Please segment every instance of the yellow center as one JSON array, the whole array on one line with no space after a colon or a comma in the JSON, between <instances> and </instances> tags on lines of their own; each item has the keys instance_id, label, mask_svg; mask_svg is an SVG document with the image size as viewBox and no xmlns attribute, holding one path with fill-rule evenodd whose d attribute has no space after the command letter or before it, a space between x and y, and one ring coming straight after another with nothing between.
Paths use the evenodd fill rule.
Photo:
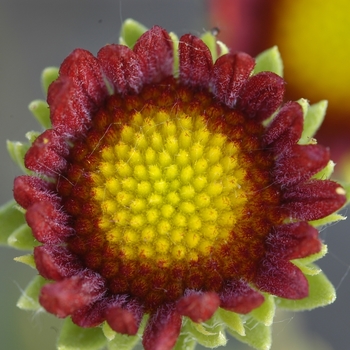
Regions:
<instances>
[{"instance_id":1,"label":"yellow center","mask_svg":"<svg viewBox=\"0 0 350 350\"><path fill-rule=\"evenodd\" d=\"M159 111L155 110L151 113L135 112L128 124L124 126L113 143L105 146L101 152L102 160L93 176L95 186L92 191L94 200L100 204L103 216L99 224L100 229L104 231L108 243L117 245L124 254L126 259L161 259L168 262L174 259L198 260L198 255L209 255L216 243L227 239L242 210L242 206L247 202L244 180L245 171L239 163L237 155L239 151L238 145L230 141L221 132L213 133L208 130L206 118L202 115L190 116L183 112Z\"/></svg>"}]
</instances>

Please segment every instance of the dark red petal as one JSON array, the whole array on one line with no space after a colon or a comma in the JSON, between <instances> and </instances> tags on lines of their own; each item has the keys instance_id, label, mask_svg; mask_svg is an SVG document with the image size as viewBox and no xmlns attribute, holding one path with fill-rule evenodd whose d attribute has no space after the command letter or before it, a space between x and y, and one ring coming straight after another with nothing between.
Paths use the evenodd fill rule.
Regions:
<instances>
[{"instance_id":1,"label":"dark red petal","mask_svg":"<svg viewBox=\"0 0 350 350\"><path fill-rule=\"evenodd\" d=\"M152 315L150 317L143 335L143 345L145 350L171 350L174 346L180 333L181 327L182 322L181 317L176 311L174 306L170 305L163 305Z\"/></svg>"},{"instance_id":2,"label":"dark red petal","mask_svg":"<svg viewBox=\"0 0 350 350\"><path fill-rule=\"evenodd\" d=\"M245 113L248 117L253 118L258 121L263 121L272 115L282 103L285 89L285 81L279 76L271 72L262 72L251 77L243 87L239 95L239 98L237 102L237 108L241 111Z\"/></svg>"},{"instance_id":3,"label":"dark red petal","mask_svg":"<svg viewBox=\"0 0 350 350\"><path fill-rule=\"evenodd\" d=\"M63 318L73 313L82 308L87 306L96 301L103 296L105 289L104 281L99 275L91 271L87 271L78 275L70 277L54 283L45 285L41 290L39 301L42 306L49 312L56 315L58 317Z\"/></svg>"},{"instance_id":4,"label":"dark red petal","mask_svg":"<svg viewBox=\"0 0 350 350\"><path fill-rule=\"evenodd\" d=\"M59 133L70 138L74 138L81 134L84 134L90 126L91 119L98 107L86 92L82 86L76 85L73 81L66 77L60 77L49 86L47 100L50 107L50 116L53 128Z\"/></svg>"},{"instance_id":5,"label":"dark red petal","mask_svg":"<svg viewBox=\"0 0 350 350\"><path fill-rule=\"evenodd\" d=\"M51 190L53 185L37 177L24 175L15 178L14 183L14 197L18 204L25 209L37 202L48 201L58 204L59 200Z\"/></svg>"},{"instance_id":6,"label":"dark red petal","mask_svg":"<svg viewBox=\"0 0 350 350\"><path fill-rule=\"evenodd\" d=\"M295 102L287 102L281 109L278 114L273 120L271 124L269 125L265 134L263 138L263 141L266 145L275 149L277 153L281 153L294 144L297 143L301 136L303 129L303 112L301 107L299 103Z\"/></svg>"},{"instance_id":7,"label":"dark red petal","mask_svg":"<svg viewBox=\"0 0 350 350\"><path fill-rule=\"evenodd\" d=\"M272 173L276 182L281 184L290 186L309 179L313 175L323 169L329 161L330 157L330 153L328 148L325 148L319 145L295 145L291 147L290 152L277 159L275 168Z\"/></svg>"},{"instance_id":8,"label":"dark red petal","mask_svg":"<svg viewBox=\"0 0 350 350\"><path fill-rule=\"evenodd\" d=\"M179 55L180 77L180 82L186 85L197 87L207 87L209 80L211 71L213 64L211 53L209 49L202 40L197 37L190 34L184 34L179 41Z\"/></svg>"},{"instance_id":9,"label":"dark red petal","mask_svg":"<svg viewBox=\"0 0 350 350\"><path fill-rule=\"evenodd\" d=\"M340 209L346 202L345 190L337 183L329 180L312 180L308 182L294 187L283 194L283 207L287 210L289 217L303 220L316 220L327 216Z\"/></svg>"},{"instance_id":10,"label":"dark red petal","mask_svg":"<svg viewBox=\"0 0 350 350\"><path fill-rule=\"evenodd\" d=\"M144 75L145 83L153 83L161 81L164 78L172 75L173 69L173 43L169 35L165 30L158 26L154 26L140 37L136 43L133 49L140 59L144 64Z\"/></svg>"},{"instance_id":11,"label":"dark red petal","mask_svg":"<svg viewBox=\"0 0 350 350\"><path fill-rule=\"evenodd\" d=\"M288 261L282 260L277 257L272 256L268 257L261 262L260 267L254 280L255 285L261 290L277 296L289 299L301 299L308 296L309 289L307 280L301 271L294 265Z\"/></svg>"},{"instance_id":12,"label":"dark red petal","mask_svg":"<svg viewBox=\"0 0 350 350\"><path fill-rule=\"evenodd\" d=\"M93 56L90 52L82 49L76 49L65 59L61 65L59 73L60 77L67 77L73 82L75 86L80 87L83 94L87 96L90 101L96 105L99 105L107 95L107 88L104 80L102 71L98 59Z\"/></svg>"},{"instance_id":13,"label":"dark red petal","mask_svg":"<svg viewBox=\"0 0 350 350\"><path fill-rule=\"evenodd\" d=\"M34 256L36 267L39 272L44 278L57 281L67 277L70 277L77 274L83 270L83 266L76 256L71 253L67 248L60 246L55 246L46 245L42 246L34 247Z\"/></svg>"},{"instance_id":14,"label":"dark red petal","mask_svg":"<svg viewBox=\"0 0 350 350\"><path fill-rule=\"evenodd\" d=\"M202 293L198 292L193 292L179 300L176 306L176 309L181 315L189 317L193 321L199 323L210 319L220 305L220 300L217 294L213 292L206 292Z\"/></svg>"},{"instance_id":15,"label":"dark red petal","mask_svg":"<svg viewBox=\"0 0 350 350\"><path fill-rule=\"evenodd\" d=\"M143 313L142 307L136 302L132 302L128 301L123 307L120 302L114 303L114 305L108 307L105 316L106 316L106 320L111 328L118 333L130 335L135 335L137 332L142 319Z\"/></svg>"},{"instance_id":16,"label":"dark red petal","mask_svg":"<svg viewBox=\"0 0 350 350\"><path fill-rule=\"evenodd\" d=\"M264 298L261 294L254 290L246 283L242 281L230 281L227 285L223 290L220 295L221 307L227 310L242 314L246 314L258 307L264 302Z\"/></svg>"},{"instance_id":17,"label":"dark red petal","mask_svg":"<svg viewBox=\"0 0 350 350\"><path fill-rule=\"evenodd\" d=\"M57 208L54 204L48 201L44 201L35 203L27 209L26 215L26 221L33 231L33 235L39 242L52 244L56 244L60 243L70 236L74 233L73 229L67 226L68 216Z\"/></svg>"},{"instance_id":18,"label":"dark red petal","mask_svg":"<svg viewBox=\"0 0 350 350\"><path fill-rule=\"evenodd\" d=\"M101 323L105 321L105 311L108 304L107 300L105 298L89 305L81 308L76 311L71 315L72 321L76 324L81 327L87 328L96 327L100 325Z\"/></svg>"},{"instance_id":19,"label":"dark red petal","mask_svg":"<svg viewBox=\"0 0 350 350\"><path fill-rule=\"evenodd\" d=\"M243 86L246 82L255 66L255 60L247 54L243 53L237 53L235 54L227 54L218 58L213 67L211 79L211 86L213 93L219 100L221 102L225 104L231 108L235 106L238 97Z\"/></svg>"},{"instance_id":20,"label":"dark red petal","mask_svg":"<svg viewBox=\"0 0 350 350\"><path fill-rule=\"evenodd\" d=\"M306 222L298 222L296 223L288 224L275 227L275 230L267 237L268 250L271 254L288 260L306 257L312 254L318 253L321 249L321 242L318 237L318 230L313 227Z\"/></svg>"},{"instance_id":21,"label":"dark red petal","mask_svg":"<svg viewBox=\"0 0 350 350\"><path fill-rule=\"evenodd\" d=\"M48 176L56 176L62 172L67 166L67 162L65 158L69 152L68 146L63 137L54 130L49 129L36 138L36 139L26 154L24 159L26 167L31 170Z\"/></svg>"},{"instance_id":22,"label":"dark red petal","mask_svg":"<svg viewBox=\"0 0 350 350\"><path fill-rule=\"evenodd\" d=\"M101 65L105 75L114 88L115 92L123 95L130 92L138 93L142 88L144 81L144 65L139 62L139 58L135 52L125 46L112 44L114 45L107 45L98 52L98 59Z\"/></svg>"}]
</instances>

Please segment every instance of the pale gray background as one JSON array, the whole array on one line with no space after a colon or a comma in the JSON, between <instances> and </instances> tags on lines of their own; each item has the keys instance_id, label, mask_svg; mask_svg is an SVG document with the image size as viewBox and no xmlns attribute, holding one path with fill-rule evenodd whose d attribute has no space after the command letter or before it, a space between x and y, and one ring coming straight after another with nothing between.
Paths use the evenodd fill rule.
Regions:
<instances>
[{"instance_id":1,"label":"pale gray background","mask_svg":"<svg viewBox=\"0 0 350 350\"><path fill-rule=\"evenodd\" d=\"M206 4L204 0L21 0L0 0L0 146L1 172L0 203L6 202L12 195L12 182L14 177L20 173L5 151L5 139L24 140L24 134L29 130L39 128L27 109L27 105L31 100L43 97L38 78L43 68L50 65L58 66L67 55L76 47L81 47L89 50L95 54L106 43L117 42L121 21L129 17L133 17L148 26L158 24L181 35L187 32L199 34L210 27L207 21ZM16 309L15 304L21 292L35 272L27 267L13 261L12 258L20 254L16 251L0 247L0 297L0 348L4 350L32 350L36 349L53 350L59 324L53 316L35 315ZM350 294L350 278L348 274L350 266L349 248L350 244L349 225L342 223L336 226L325 228L321 234L329 246L330 253L320 264L331 280L338 288L338 299L334 304L325 308L303 313L306 320L305 330L320 335L336 350L348 349L350 342L350 305L348 301ZM289 317L283 320L285 330L297 318ZM231 340L226 349L238 349ZM283 337L283 331L278 337Z\"/></svg>"}]
</instances>

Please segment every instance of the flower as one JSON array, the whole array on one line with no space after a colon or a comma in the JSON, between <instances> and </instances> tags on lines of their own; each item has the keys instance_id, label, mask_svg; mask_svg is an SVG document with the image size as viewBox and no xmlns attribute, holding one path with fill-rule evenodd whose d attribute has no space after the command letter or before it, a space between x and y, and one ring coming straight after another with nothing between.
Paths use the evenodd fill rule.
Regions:
<instances>
[{"instance_id":1,"label":"flower","mask_svg":"<svg viewBox=\"0 0 350 350\"><path fill-rule=\"evenodd\" d=\"M342 157L349 149L348 127L350 108L348 96L350 76L350 70L348 65L350 28L347 22L347 14L349 10L349 2L345 0L339 0L328 2L293 0L272 1L260 0L214 0L209 2L209 14L212 25L218 26L221 30L219 38L232 48L236 50L243 50L251 54L255 54L272 45L278 45L280 52L284 58L285 76L288 83L288 97L293 99L302 96L307 92L309 100L316 101L326 98L329 102L328 116L318 134L318 139L331 145L333 160L346 162Z\"/></svg>"},{"instance_id":2,"label":"flower","mask_svg":"<svg viewBox=\"0 0 350 350\"><path fill-rule=\"evenodd\" d=\"M178 40L160 27L154 26L139 37L133 47L113 44L104 46L95 57L87 51L77 48L62 62L58 78L49 86L47 99L52 126L37 136L26 153L24 163L30 174L17 177L14 183L14 198L25 211L25 218L38 245L34 247L34 263L40 275L39 303L49 312L61 318L70 317L64 327L65 334L83 332L80 328L97 328L93 336L99 349L108 339L111 350L120 343L132 347L141 333L144 349L170 349L196 343L194 339L210 347L225 344L223 329L225 324L234 335L258 348L266 348L270 341L268 327L271 323L276 303L286 307L291 300L295 308L310 308L334 301L334 291L323 275L311 263L327 251L318 236L317 224L339 219L334 213L346 203L345 190L337 183L327 179L333 167L328 149L318 145L312 137L314 125L310 121L317 112L304 101L283 103L285 81L275 73L261 70L271 55L276 58L276 48L260 56L258 66L252 57L244 53L226 53L221 43L221 56L216 59L217 50L212 35L201 39L187 33ZM255 323L255 331L245 330L242 320ZM314 294L318 287L327 291L322 299ZM20 261L33 263L27 256ZM256 339L256 331L263 335ZM125 24L140 27L133 22Z\"/></svg>"}]
</instances>

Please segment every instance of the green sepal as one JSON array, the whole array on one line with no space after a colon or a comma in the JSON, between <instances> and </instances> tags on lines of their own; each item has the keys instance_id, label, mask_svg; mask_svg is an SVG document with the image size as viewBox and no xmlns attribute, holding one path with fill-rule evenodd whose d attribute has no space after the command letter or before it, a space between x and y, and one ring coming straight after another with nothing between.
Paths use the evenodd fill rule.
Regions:
<instances>
[{"instance_id":1,"label":"green sepal","mask_svg":"<svg viewBox=\"0 0 350 350\"><path fill-rule=\"evenodd\" d=\"M206 347L214 348L220 346L225 346L227 342L227 339L225 335L224 329L224 325L216 322L213 322L214 318L213 318L203 323L195 323L188 319L187 318L186 330L190 332L194 339L200 344Z\"/></svg>"},{"instance_id":2,"label":"green sepal","mask_svg":"<svg viewBox=\"0 0 350 350\"><path fill-rule=\"evenodd\" d=\"M309 286L309 296L303 299L299 300L292 300L281 298L276 298L276 304L281 308L297 311L302 310L310 310L319 307L328 305L332 303L336 298L336 292L332 284L327 278L323 272L316 275L306 275L305 277L307 278Z\"/></svg>"},{"instance_id":3,"label":"green sepal","mask_svg":"<svg viewBox=\"0 0 350 350\"><path fill-rule=\"evenodd\" d=\"M321 170L313 176L313 178L318 179L325 180L330 178L333 173L335 165L335 164L331 159L326 166L326 167Z\"/></svg>"},{"instance_id":4,"label":"green sepal","mask_svg":"<svg viewBox=\"0 0 350 350\"><path fill-rule=\"evenodd\" d=\"M228 49L227 45L220 41L215 42L217 43L219 49L218 56L218 57L222 57L221 56L226 54L229 53L229 47Z\"/></svg>"},{"instance_id":5,"label":"green sepal","mask_svg":"<svg viewBox=\"0 0 350 350\"><path fill-rule=\"evenodd\" d=\"M303 114L304 120L306 116L309 108L310 106L309 101L306 99L302 98L296 101L302 108Z\"/></svg>"},{"instance_id":6,"label":"green sepal","mask_svg":"<svg viewBox=\"0 0 350 350\"><path fill-rule=\"evenodd\" d=\"M263 71L268 71L273 72L282 77L283 77L283 62L279 51L277 46L273 46L272 48L266 50L259 54L256 58L256 63L253 74L256 74Z\"/></svg>"},{"instance_id":7,"label":"green sepal","mask_svg":"<svg viewBox=\"0 0 350 350\"><path fill-rule=\"evenodd\" d=\"M342 215L338 214L334 213L336 214L331 214L324 218L308 222L312 225L312 226L317 227L323 226L328 224L333 223L344 220L347 218Z\"/></svg>"},{"instance_id":8,"label":"green sepal","mask_svg":"<svg viewBox=\"0 0 350 350\"><path fill-rule=\"evenodd\" d=\"M7 140L7 150L15 164L18 165L22 172L26 173L30 173L30 171L25 167L24 162L24 157L30 146L29 144L15 141L11 141Z\"/></svg>"},{"instance_id":9,"label":"green sepal","mask_svg":"<svg viewBox=\"0 0 350 350\"><path fill-rule=\"evenodd\" d=\"M244 324L241 317L236 313L226 310L219 308L215 315L219 315L218 316L225 325L226 326L240 335L243 336L245 335L245 331Z\"/></svg>"},{"instance_id":10,"label":"green sepal","mask_svg":"<svg viewBox=\"0 0 350 350\"><path fill-rule=\"evenodd\" d=\"M271 346L272 339L271 334L271 327L258 322L252 318L246 323L246 335L242 336L236 333L229 329L228 328L228 332L234 337L242 342L247 344L256 349L261 350L269 350Z\"/></svg>"},{"instance_id":11,"label":"green sepal","mask_svg":"<svg viewBox=\"0 0 350 350\"><path fill-rule=\"evenodd\" d=\"M173 55L174 59L173 66L173 73L174 77L178 77L179 75L179 56L178 51L179 41L178 37L175 33L171 32L169 34L170 38L171 37L173 44Z\"/></svg>"},{"instance_id":12,"label":"green sepal","mask_svg":"<svg viewBox=\"0 0 350 350\"><path fill-rule=\"evenodd\" d=\"M40 292L41 288L46 284L48 283L48 280L44 279L43 277L38 275L39 276L34 277L30 283L28 285L23 292L22 296L19 299L17 303L17 307L21 309L26 310L36 311L40 309L41 309L41 305L39 303L38 299Z\"/></svg>"},{"instance_id":13,"label":"green sepal","mask_svg":"<svg viewBox=\"0 0 350 350\"><path fill-rule=\"evenodd\" d=\"M202 41L206 44L210 51L212 56L213 62L215 62L217 58L218 54L217 50L216 37L211 31L207 31L200 37Z\"/></svg>"},{"instance_id":14,"label":"green sepal","mask_svg":"<svg viewBox=\"0 0 350 350\"><path fill-rule=\"evenodd\" d=\"M26 133L25 136L32 144L41 133L39 132L34 131L30 131Z\"/></svg>"},{"instance_id":15,"label":"green sepal","mask_svg":"<svg viewBox=\"0 0 350 350\"><path fill-rule=\"evenodd\" d=\"M276 309L275 305L274 298L273 296L268 294L264 294L265 300L261 306L251 311L250 315L256 319L258 321L266 326L270 326L273 322L273 321L275 314Z\"/></svg>"},{"instance_id":16,"label":"green sepal","mask_svg":"<svg viewBox=\"0 0 350 350\"><path fill-rule=\"evenodd\" d=\"M33 268L34 269L36 269L36 266L33 254L29 254L25 255L14 258L15 261L25 264Z\"/></svg>"},{"instance_id":17,"label":"green sepal","mask_svg":"<svg viewBox=\"0 0 350 350\"><path fill-rule=\"evenodd\" d=\"M120 44L128 46L129 48L133 48L133 47L141 35L149 29L140 23L132 19L128 19L124 21L122 25L121 30L119 41Z\"/></svg>"},{"instance_id":18,"label":"green sepal","mask_svg":"<svg viewBox=\"0 0 350 350\"><path fill-rule=\"evenodd\" d=\"M24 223L12 232L12 233L8 238L8 245L17 249L24 250L32 250L34 246L40 245L38 244L40 243L36 241L32 234L32 231L30 227L25 223Z\"/></svg>"},{"instance_id":19,"label":"green sepal","mask_svg":"<svg viewBox=\"0 0 350 350\"><path fill-rule=\"evenodd\" d=\"M139 342L141 338L140 335L130 336L118 333L115 333L115 338L114 336L113 340L109 341L107 346L108 350L130 350L134 348Z\"/></svg>"},{"instance_id":20,"label":"green sepal","mask_svg":"<svg viewBox=\"0 0 350 350\"><path fill-rule=\"evenodd\" d=\"M294 260L293 263L296 266L306 275L316 275L323 271L316 265L314 264L305 264L299 260Z\"/></svg>"},{"instance_id":21,"label":"green sepal","mask_svg":"<svg viewBox=\"0 0 350 350\"><path fill-rule=\"evenodd\" d=\"M43 92L46 97L48 90L48 89L51 83L57 79L59 74L59 68L55 67L46 67L42 72L41 76L41 80Z\"/></svg>"},{"instance_id":22,"label":"green sepal","mask_svg":"<svg viewBox=\"0 0 350 350\"><path fill-rule=\"evenodd\" d=\"M322 244L320 252L307 256L308 257L292 260L292 262L298 261L302 263L304 265L308 265L320 259L326 255L328 251L327 245L323 244Z\"/></svg>"},{"instance_id":23,"label":"green sepal","mask_svg":"<svg viewBox=\"0 0 350 350\"><path fill-rule=\"evenodd\" d=\"M326 100L323 100L310 106L309 106L308 110L304 118L304 127L302 135L299 141L299 144L308 144L314 136L318 129L321 125L323 121L325 116L328 103Z\"/></svg>"},{"instance_id":24,"label":"green sepal","mask_svg":"<svg viewBox=\"0 0 350 350\"><path fill-rule=\"evenodd\" d=\"M172 349L175 350L194 350L196 346L197 343L195 339L191 338L191 336L187 334L180 334L180 336L178 338L174 348Z\"/></svg>"},{"instance_id":25,"label":"green sepal","mask_svg":"<svg viewBox=\"0 0 350 350\"><path fill-rule=\"evenodd\" d=\"M16 229L20 227L25 223L25 219L23 213L18 210L15 200L11 200L0 207L0 244L7 245L9 237Z\"/></svg>"},{"instance_id":26,"label":"green sepal","mask_svg":"<svg viewBox=\"0 0 350 350\"><path fill-rule=\"evenodd\" d=\"M114 339L116 334L116 332L112 329L111 328L107 322L104 322L102 325L102 330L104 334L108 341L110 341Z\"/></svg>"},{"instance_id":27,"label":"green sepal","mask_svg":"<svg viewBox=\"0 0 350 350\"><path fill-rule=\"evenodd\" d=\"M41 126L45 129L47 129L51 128L50 112L48 104L44 101L42 100L34 100L29 104L28 108L37 120Z\"/></svg>"},{"instance_id":28,"label":"green sepal","mask_svg":"<svg viewBox=\"0 0 350 350\"><path fill-rule=\"evenodd\" d=\"M64 322L61 332L58 339L57 346L57 350L95 350L102 349L105 345L107 341L103 333L101 328L97 327L93 328L83 328L78 326L74 324L70 318L67 318Z\"/></svg>"},{"instance_id":29,"label":"green sepal","mask_svg":"<svg viewBox=\"0 0 350 350\"><path fill-rule=\"evenodd\" d=\"M343 205L345 206L350 203L350 183L346 183L340 182L340 183L344 189L345 190L346 200L347 200L345 204Z\"/></svg>"}]
</instances>

